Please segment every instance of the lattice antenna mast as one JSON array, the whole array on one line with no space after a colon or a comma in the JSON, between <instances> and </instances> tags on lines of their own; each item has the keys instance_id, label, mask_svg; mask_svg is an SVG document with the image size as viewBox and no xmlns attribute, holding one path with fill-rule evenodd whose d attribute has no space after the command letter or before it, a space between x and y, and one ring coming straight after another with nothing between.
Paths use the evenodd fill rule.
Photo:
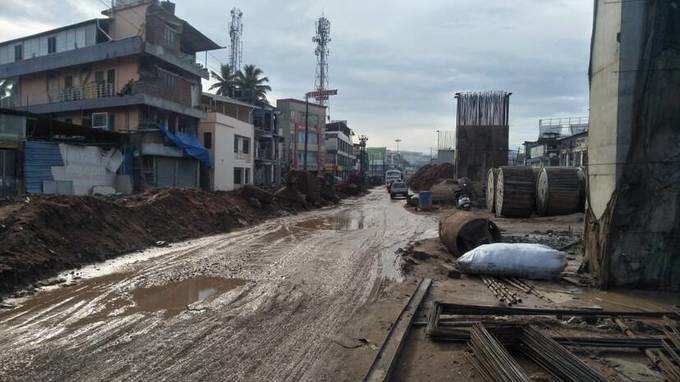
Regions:
<instances>
[{"instance_id":1,"label":"lattice antenna mast","mask_svg":"<svg viewBox=\"0 0 680 382\"><path fill-rule=\"evenodd\" d=\"M317 62L315 84L316 90L321 91L328 90L329 86L328 79L328 62L329 50L328 46L331 41L330 30L330 21L322 15L317 21L316 26L316 35L312 38L316 45L315 53L317 57ZM321 96L316 98L317 102L322 105L328 100L328 96Z\"/></svg>"},{"instance_id":2,"label":"lattice antenna mast","mask_svg":"<svg viewBox=\"0 0 680 382\"><path fill-rule=\"evenodd\" d=\"M229 31L230 51L229 55L230 65L233 73L237 72L241 68L242 62L242 53L243 43L242 39L243 33L243 24L242 20L243 12L235 6L231 11L231 20L228 27Z\"/></svg>"}]
</instances>

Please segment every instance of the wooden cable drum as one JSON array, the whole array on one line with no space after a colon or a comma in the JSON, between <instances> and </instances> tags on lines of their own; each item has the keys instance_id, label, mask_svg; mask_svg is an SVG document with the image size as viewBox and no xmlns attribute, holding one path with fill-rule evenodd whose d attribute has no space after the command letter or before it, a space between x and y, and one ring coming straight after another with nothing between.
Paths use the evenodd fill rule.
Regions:
<instances>
[{"instance_id":1,"label":"wooden cable drum","mask_svg":"<svg viewBox=\"0 0 680 382\"><path fill-rule=\"evenodd\" d=\"M582 193L581 188L582 183L579 177L579 169L574 167L544 167L538 178L537 183L536 209L538 214L542 216L549 216L570 214L577 211L581 202Z\"/></svg>"},{"instance_id":2,"label":"wooden cable drum","mask_svg":"<svg viewBox=\"0 0 680 382\"><path fill-rule=\"evenodd\" d=\"M532 214L535 202L536 186L536 180L534 172L531 167L523 166L504 166L499 169L496 182L496 216L513 217L528 217Z\"/></svg>"},{"instance_id":3,"label":"wooden cable drum","mask_svg":"<svg viewBox=\"0 0 680 382\"><path fill-rule=\"evenodd\" d=\"M495 212L495 203L496 205L495 196L495 192L496 186L497 176L499 169L497 168L490 168L487 175L486 201L487 210L490 212Z\"/></svg>"}]
</instances>

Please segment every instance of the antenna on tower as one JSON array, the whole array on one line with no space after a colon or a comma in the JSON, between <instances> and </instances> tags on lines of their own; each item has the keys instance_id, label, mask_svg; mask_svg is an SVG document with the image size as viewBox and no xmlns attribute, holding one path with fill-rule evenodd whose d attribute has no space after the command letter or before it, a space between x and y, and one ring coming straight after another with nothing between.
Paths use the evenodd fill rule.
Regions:
<instances>
[{"instance_id":1,"label":"antenna on tower","mask_svg":"<svg viewBox=\"0 0 680 382\"><path fill-rule=\"evenodd\" d=\"M317 20L316 27L316 35L312 38L316 45L315 53L317 57L317 62L315 82L315 89L321 93L317 96L315 98L319 104L323 105L328 99L328 95L321 94L329 88L328 77L328 62L329 50L328 46L331 41L330 32L330 21L323 15Z\"/></svg>"},{"instance_id":2,"label":"antenna on tower","mask_svg":"<svg viewBox=\"0 0 680 382\"><path fill-rule=\"evenodd\" d=\"M235 6L231 11L231 20L228 27L229 31L230 50L230 54L229 58L231 70L235 73L241 68L242 60L242 53L243 43L242 39L243 31L243 24L242 20L243 12Z\"/></svg>"}]
</instances>

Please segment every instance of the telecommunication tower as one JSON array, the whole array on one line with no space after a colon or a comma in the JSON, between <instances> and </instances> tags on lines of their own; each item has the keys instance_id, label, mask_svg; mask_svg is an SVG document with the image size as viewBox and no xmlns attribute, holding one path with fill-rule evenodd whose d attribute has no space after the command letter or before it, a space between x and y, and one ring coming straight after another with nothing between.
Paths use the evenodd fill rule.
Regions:
<instances>
[{"instance_id":1,"label":"telecommunication tower","mask_svg":"<svg viewBox=\"0 0 680 382\"><path fill-rule=\"evenodd\" d=\"M328 62L329 50L328 46L331 41L330 32L330 21L323 15L317 20L316 27L316 35L312 38L316 45L315 53L317 57L317 62L315 84L315 89L318 91L323 91L328 90ZM328 95L321 95L315 98L319 104L323 105L328 99Z\"/></svg>"},{"instance_id":2,"label":"telecommunication tower","mask_svg":"<svg viewBox=\"0 0 680 382\"><path fill-rule=\"evenodd\" d=\"M230 50L229 57L231 70L235 73L237 71L241 68L242 58L242 52L243 44L242 40L243 30L243 24L242 20L243 12L235 6L231 11L231 20L228 27L229 31Z\"/></svg>"}]
</instances>

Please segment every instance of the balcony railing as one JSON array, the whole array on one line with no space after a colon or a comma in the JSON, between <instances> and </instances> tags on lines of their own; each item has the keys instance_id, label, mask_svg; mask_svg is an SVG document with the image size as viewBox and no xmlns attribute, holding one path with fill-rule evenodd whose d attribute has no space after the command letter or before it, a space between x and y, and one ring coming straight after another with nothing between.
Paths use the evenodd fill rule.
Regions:
<instances>
[{"instance_id":1,"label":"balcony railing","mask_svg":"<svg viewBox=\"0 0 680 382\"><path fill-rule=\"evenodd\" d=\"M237 160L246 161L244 162L250 163L252 160L252 158L250 154L249 153L237 152L239 153L234 153L234 159Z\"/></svg>"},{"instance_id":2,"label":"balcony railing","mask_svg":"<svg viewBox=\"0 0 680 382\"><path fill-rule=\"evenodd\" d=\"M115 96L115 91L114 84L106 83L91 83L83 86L75 87L62 88L49 92L49 97L52 102L64 102L75 101L85 99L92 99L110 97Z\"/></svg>"}]
</instances>

